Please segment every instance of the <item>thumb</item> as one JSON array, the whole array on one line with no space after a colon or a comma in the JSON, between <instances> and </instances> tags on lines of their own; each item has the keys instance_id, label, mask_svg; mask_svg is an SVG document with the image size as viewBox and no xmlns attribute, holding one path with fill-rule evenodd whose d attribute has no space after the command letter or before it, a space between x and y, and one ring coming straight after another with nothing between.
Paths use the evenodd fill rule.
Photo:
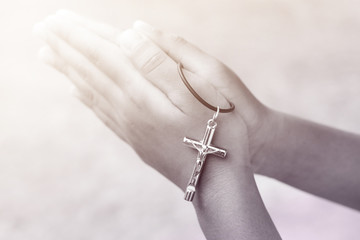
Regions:
<instances>
[{"instance_id":1,"label":"thumb","mask_svg":"<svg viewBox=\"0 0 360 240\"><path fill-rule=\"evenodd\" d=\"M218 64L217 60L205 53L201 50L184 39L178 36L171 34L163 32L142 21L135 21L133 28L145 35L155 43L171 58L178 63L182 63L184 68L194 73L199 73L205 71L210 67L211 67L215 64Z\"/></svg>"},{"instance_id":2,"label":"thumb","mask_svg":"<svg viewBox=\"0 0 360 240\"><path fill-rule=\"evenodd\" d=\"M259 112L263 111L264 107L253 95L233 71L214 57L207 54L195 46L183 39L174 35L163 32L142 21L135 21L133 28L143 34L150 39L164 51L171 58L176 62L182 64L185 69L203 78L215 88L217 92L219 92L222 97L220 98L228 100L220 102L231 102L238 106L237 110L242 108L241 113L246 121L251 121L258 118ZM204 91L208 91L207 87Z\"/></svg>"}]
</instances>

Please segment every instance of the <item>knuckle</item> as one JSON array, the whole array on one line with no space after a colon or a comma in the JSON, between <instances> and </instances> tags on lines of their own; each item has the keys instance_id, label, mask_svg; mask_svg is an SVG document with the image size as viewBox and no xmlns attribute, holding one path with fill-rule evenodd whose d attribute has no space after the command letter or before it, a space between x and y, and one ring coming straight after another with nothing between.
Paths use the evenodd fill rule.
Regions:
<instances>
[{"instance_id":1,"label":"knuckle","mask_svg":"<svg viewBox=\"0 0 360 240\"><path fill-rule=\"evenodd\" d=\"M171 39L172 38L174 43L179 46L183 46L183 45L187 44L187 41L183 38L179 36L175 35L171 35Z\"/></svg>"},{"instance_id":2,"label":"knuckle","mask_svg":"<svg viewBox=\"0 0 360 240\"><path fill-rule=\"evenodd\" d=\"M91 105L95 105L96 102L97 104L97 98L96 100L95 94L93 90L94 89L100 94L104 94L106 85L104 84L97 84L95 83L92 75L88 70L81 67L79 67L77 72L80 79L77 81L83 86L89 86L84 88L84 93L85 91L88 97L92 102L93 104Z\"/></svg>"},{"instance_id":3,"label":"knuckle","mask_svg":"<svg viewBox=\"0 0 360 240\"><path fill-rule=\"evenodd\" d=\"M65 29L60 23L57 23L57 31L61 38L66 42L71 42L75 40L74 37L74 36L70 31Z\"/></svg>"},{"instance_id":4,"label":"knuckle","mask_svg":"<svg viewBox=\"0 0 360 240\"><path fill-rule=\"evenodd\" d=\"M90 79L90 74L88 70L81 64L77 64L79 65L74 68L79 70L78 73L80 77L84 82L88 82Z\"/></svg>"},{"instance_id":5,"label":"knuckle","mask_svg":"<svg viewBox=\"0 0 360 240\"><path fill-rule=\"evenodd\" d=\"M205 60L204 66L207 66L205 67L204 67L201 74L205 76L211 76L220 74L227 70L227 68L223 63L219 61L215 58L210 57Z\"/></svg>"},{"instance_id":6,"label":"knuckle","mask_svg":"<svg viewBox=\"0 0 360 240\"><path fill-rule=\"evenodd\" d=\"M143 62L141 67L140 68L141 71L146 74L149 74L155 70L163 62L166 58L166 54L161 51L157 51L144 59L144 62Z\"/></svg>"},{"instance_id":7,"label":"knuckle","mask_svg":"<svg viewBox=\"0 0 360 240\"><path fill-rule=\"evenodd\" d=\"M67 64L55 63L56 64L55 67L57 69L64 74L69 77L71 77L70 74L69 66Z\"/></svg>"},{"instance_id":8,"label":"knuckle","mask_svg":"<svg viewBox=\"0 0 360 240\"><path fill-rule=\"evenodd\" d=\"M159 38L163 37L164 34L161 30L157 29L153 29L152 32L152 36L153 36L158 39L161 39Z\"/></svg>"},{"instance_id":9,"label":"knuckle","mask_svg":"<svg viewBox=\"0 0 360 240\"><path fill-rule=\"evenodd\" d=\"M138 38L136 42L133 41L128 48L130 52L130 55L137 55L139 54L147 48L148 46L149 41L144 40L146 39L141 38L139 40Z\"/></svg>"},{"instance_id":10,"label":"knuckle","mask_svg":"<svg viewBox=\"0 0 360 240\"><path fill-rule=\"evenodd\" d=\"M100 53L98 49L96 47L92 46L87 46L85 50L87 56L90 60L95 66L98 66L100 61Z\"/></svg>"},{"instance_id":11,"label":"knuckle","mask_svg":"<svg viewBox=\"0 0 360 240\"><path fill-rule=\"evenodd\" d=\"M89 89L87 89L83 91L83 93L85 97L87 100L89 106L93 108L95 108L98 104L98 100L94 93L94 92Z\"/></svg>"},{"instance_id":12,"label":"knuckle","mask_svg":"<svg viewBox=\"0 0 360 240\"><path fill-rule=\"evenodd\" d=\"M116 130L112 128L114 127L113 126L112 121L107 118L103 118L101 119L104 125L113 130Z\"/></svg>"},{"instance_id":13,"label":"knuckle","mask_svg":"<svg viewBox=\"0 0 360 240\"><path fill-rule=\"evenodd\" d=\"M155 70L166 58L167 56L163 51L151 42L147 40L139 43L137 45L134 49L133 56L133 60L135 64L140 71L145 74L148 74Z\"/></svg>"},{"instance_id":14,"label":"knuckle","mask_svg":"<svg viewBox=\"0 0 360 240\"><path fill-rule=\"evenodd\" d=\"M168 52L169 56L170 55L176 56L179 60L181 63L182 57L180 53L182 52L182 49L184 49L188 43L185 39L179 36L175 35L171 35L170 38L172 40L172 44L169 49Z\"/></svg>"}]
</instances>

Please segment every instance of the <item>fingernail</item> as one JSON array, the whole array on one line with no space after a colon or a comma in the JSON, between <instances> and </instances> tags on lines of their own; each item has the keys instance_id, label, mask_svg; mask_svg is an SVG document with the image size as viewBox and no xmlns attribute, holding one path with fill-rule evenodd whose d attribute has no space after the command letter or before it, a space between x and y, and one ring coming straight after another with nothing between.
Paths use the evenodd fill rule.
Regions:
<instances>
[{"instance_id":1,"label":"fingernail","mask_svg":"<svg viewBox=\"0 0 360 240\"><path fill-rule=\"evenodd\" d=\"M130 29L125 31L124 31L117 39L121 46L127 50L127 51L131 51L135 50L140 44L142 44L145 40L146 39L132 29Z\"/></svg>"},{"instance_id":2,"label":"fingernail","mask_svg":"<svg viewBox=\"0 0 360 240\"><path fill-rule=\"evenodd\" d=\"M146 32L150 33L154 31L155 29L154 27L149 24L144 22L140 20L137 20L133 25L134 29L135 29Z\"/></svg>"}]
</instances>

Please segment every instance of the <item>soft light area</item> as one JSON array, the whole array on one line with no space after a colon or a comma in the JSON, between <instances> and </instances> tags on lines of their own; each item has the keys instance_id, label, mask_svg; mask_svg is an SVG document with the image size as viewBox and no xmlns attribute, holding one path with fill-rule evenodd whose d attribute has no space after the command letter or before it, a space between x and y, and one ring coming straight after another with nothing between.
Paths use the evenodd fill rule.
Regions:
<instances>
[{"instance_id":1,"label":"soft light area","mask_svg":"<svg viewBox=\"0 0 360 240\"><path fill-rule=\"evenodd\" d=\"M42 45L41 41L32 35L32 25L58 10L65 8L123 29L130 27L135 20L142 19L160 28L182 36L229 65L260 100L272 108L346 130L360 133L360 2L348 0L341 1L329 0L300 1L268 0L199 0L195 1L151 0L14 0L0 2L0 239L7 240L108 240L131 239L163 240L204 239L192 206L183 200L183 192L141 161L132 150L98 120L94 114L69 94L70 82L62 75L46 66L37 59L37 52ZM265 203L283 239L301 240L308 239L359 239L360 213L310 195L260 176L257 180Z\"/></svg>"}]
</instances>

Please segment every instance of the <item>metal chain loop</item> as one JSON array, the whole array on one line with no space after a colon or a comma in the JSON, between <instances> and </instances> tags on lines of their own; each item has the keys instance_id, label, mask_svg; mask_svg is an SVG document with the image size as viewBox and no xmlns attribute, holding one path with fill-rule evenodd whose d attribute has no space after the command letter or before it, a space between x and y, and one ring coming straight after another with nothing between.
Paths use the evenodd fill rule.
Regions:
<instances>
[{"instance_id":1,"label":"metal chain loop","mask_svg":"<svg viewBox=\"0 0 360 240\"><path fill-rule=\"evenodd\" d=\"M227 113L231 112L235 109L235 105L233 103L229 102L230 107L225 109L223 108L216 107L210 104L206 101L200 96L197 93L192 87L187 80L184 74L182 69L183 67L181 63L178 63L178 71L181 78L183 82L188 89L197 100L205 106L210 109L214 111L216 111L217 114L215 118L216 118L219 112L222 113Z\"/></svg>"}]
</instances>

